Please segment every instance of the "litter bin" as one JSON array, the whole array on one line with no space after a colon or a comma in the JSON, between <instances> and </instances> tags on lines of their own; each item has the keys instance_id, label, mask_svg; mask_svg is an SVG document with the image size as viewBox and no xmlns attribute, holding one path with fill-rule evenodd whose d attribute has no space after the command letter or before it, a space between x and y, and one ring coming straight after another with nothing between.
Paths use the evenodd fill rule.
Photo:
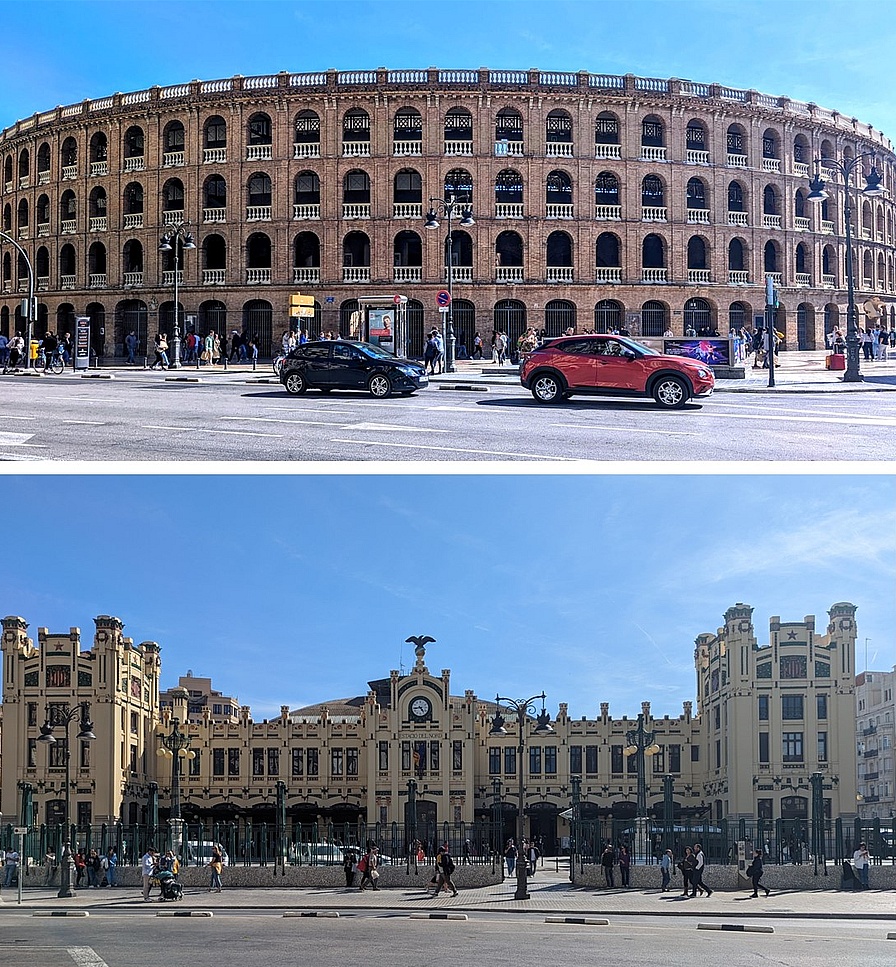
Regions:
<instances>
[{"instance_id":1,"label":"litter bin","mask_svg":"<svg viewBox=\"0 0 896 967\"><path fill-rule=\"evenodd\" d=\"M832 353L826 357L826 368L829 370L845 370L845 355L841 353Z\"/></svg>"}]
</instances>

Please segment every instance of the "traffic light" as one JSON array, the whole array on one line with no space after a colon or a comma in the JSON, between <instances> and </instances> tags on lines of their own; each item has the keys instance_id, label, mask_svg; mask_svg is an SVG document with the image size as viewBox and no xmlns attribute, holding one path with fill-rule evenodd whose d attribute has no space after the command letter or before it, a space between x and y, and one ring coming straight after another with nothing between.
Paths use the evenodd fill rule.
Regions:
<instances>
[{"instance_id":1,"label":"traffic light","mask_svg":"<svg viewBox=\"0 0 896 967\"><path fill-rule=\"evenodd\" d=\"M779 306L779 299L778 292L774 284L773 276L767 274L766 279L766 305L777 309Z\"/></svg>"}]
</instances>

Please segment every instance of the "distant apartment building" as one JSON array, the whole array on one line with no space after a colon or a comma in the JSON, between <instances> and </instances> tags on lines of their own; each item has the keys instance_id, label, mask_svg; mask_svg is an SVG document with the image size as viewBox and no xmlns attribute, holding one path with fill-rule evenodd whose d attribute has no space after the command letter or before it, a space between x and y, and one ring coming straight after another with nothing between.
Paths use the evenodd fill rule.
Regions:
<instances>
[{"instance_id":1,"label":"distant apartment building","mask_svg":"<svg viewBox=\"0 0 896 967\"><path fill-rule=\"evenodd\" d=\"M863 820L884 819L892 824L896 808L896 773L894 769L894 747L896 743L896 702L893 697L896 686L896 666L891 672L865 671L856 676L856 732L858 811Z\"/></svg>"}]
</instances>

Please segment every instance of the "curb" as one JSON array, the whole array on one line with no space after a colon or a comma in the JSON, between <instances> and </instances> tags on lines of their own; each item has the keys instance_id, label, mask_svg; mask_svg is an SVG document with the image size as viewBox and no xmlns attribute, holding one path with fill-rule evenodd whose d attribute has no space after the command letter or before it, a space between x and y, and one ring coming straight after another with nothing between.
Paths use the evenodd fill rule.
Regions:
<instances>
[{"instance_id":1,"label":"curb","mask_svg":"<svg viewBox=\"0 0 896 967\"><path fill-rule=\"evenodd\" d=\"M200 377L178 376L174 377L166 377L164 381L167 382L178 382L199 383L203 381Z\"/></svg>"},{"instance_id":2,"label":"curb","mask_svg":"<svg viewBox=\"0 0 896 967\"><path fill-rule=\"evenodd\" d=\"M609 925L609 920L601 918L577 917L557 917L547 916L543 922L547 923L581 924L586 925Z\"/></svg>"},{"instance_id":3,"label":"curb","mask_svg":"<svg viewBox=\"0 0 896 967\"><path fill-rule=\"evenodd\" d=\"M156 912L156 917L191 917L210 918L214 916L213 912L209 911L173 910L160 910Z\"/></svg>"},{"instance_id":4,"label":"curb","mask_svg":"<svg viewBox=\"0 0 896 967\"><path fill-rule=\"evenodd\" d=\"M80 910L70 910L66 911L36 911L32 913L32 917L87 917L90 915L88 911Z\"/></svg>"},{"instance_id":5,"label":"curb","mask_svg":"<svg viewBox=\"0 0 896 967\"><path fill-rule=\"evenodd\" d=\"M746 932L775 933L775 927L758 925L730 924L707 924L697 923L697 930L712 930Z\"/></svg>"},{"instance_id":6,"label":"curb","mask_svg":"<svg viewBox=\"0 0 896 967\"><path fill-rule=\"evenodd\" d=\"M467 921L469 915L458 913L411 913L408 919L451 920Z\"/></svg>"},{"instance_id":7,"label":"curb","mask_svg":"<svg viewBox=\"0 0 896 967\"><path fill-rule=\"evenodd\" d=\"M479 386L471 384L447 384L439 383L437 386L439 390L467 391L478 392L489 392L488 386Z\"/></svg>"},{"instance_id":8,"label":"curb","mask_svg":"<svg viewBox=\"0 0 896 967\"><path fill-rule=\"evenodd\" d=\"M325 918L339 918L341 914L337 911L298 911L294 912L286 912L282 914L283 918L305 918L310 917L314 918L318 917Z\"/></svg>"},{"instance_id":9,"label":"curb","mask_svg":"<svg viewBox=\"0 0 896 967\"><path fill-rule=\"evenodd\" d=\"M117 377L112 373L92 372L81 373L79 378L86 379L104 379L113 380Z\"/></svg>"}]
</instances>

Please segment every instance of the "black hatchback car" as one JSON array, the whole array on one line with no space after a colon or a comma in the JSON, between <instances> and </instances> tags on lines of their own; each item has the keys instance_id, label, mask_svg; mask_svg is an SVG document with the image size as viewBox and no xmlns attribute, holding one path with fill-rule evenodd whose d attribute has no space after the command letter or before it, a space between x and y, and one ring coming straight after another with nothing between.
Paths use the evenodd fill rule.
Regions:
<instances>
[{"instance_id":1,"label":"black hatchback car","mask_svg":"<svg viewBox=\"0 0 896 967\"><path fill-rule=\"evenodd\" d=\"M285 357L280 370L280 379L289 394L302 394L308 389L318 389L325 393L334 390L360 390L369 392L374 398L385 399L394 393L407 396L428 385L428 377L423 366L417 362L396 357L378 346L369 343L346 340L307 342Z\"/></svg>"}]
</instances>

